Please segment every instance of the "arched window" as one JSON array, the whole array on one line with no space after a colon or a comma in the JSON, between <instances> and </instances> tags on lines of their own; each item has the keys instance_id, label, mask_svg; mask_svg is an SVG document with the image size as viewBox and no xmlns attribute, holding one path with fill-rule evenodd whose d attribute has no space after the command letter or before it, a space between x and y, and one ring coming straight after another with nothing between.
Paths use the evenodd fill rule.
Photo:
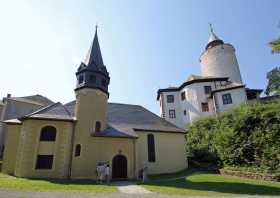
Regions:
<instances>
[{"instance_id":1,"label":"arched window","mask_svg":"<svg viewBox=\"0 0 280 198\"><path fill-rule=\"evenodd\" d=\"M98 120L95 125L95 132L100 132L101 128L101 124Z\"/></svg>"},{"instance_id":2,"label":"arched window","mask_svg":"<svg viewBox=\"0 0 280 198\"><path fill-rule=\"evenodd\" d=\"M75 148L75 157L80 156L81 150L81 145L79 144L77 144Z\"/></svg>"},{"instance_id":3,"label":"arched window","mask_svg":"<svg viewBox=\"0 0 280 198\"><path fill-rule=\"evenodd\" d=\"M147 138L148 146L148 161L151 162L155 162L155 148L154 135L152 134L148 134Z\"/></svg>"},{"instance_id":4,"label":"arched window","mask_svg":"<svg viewBox=\"0 0 280 198\"><path fill-rule=\"evenodd\" d=\"M56 128L52 126L45 126L47 127L43 127L41 130L40 137L40 141L55 141L56 139Z\"/></svg>"}]
</instances>

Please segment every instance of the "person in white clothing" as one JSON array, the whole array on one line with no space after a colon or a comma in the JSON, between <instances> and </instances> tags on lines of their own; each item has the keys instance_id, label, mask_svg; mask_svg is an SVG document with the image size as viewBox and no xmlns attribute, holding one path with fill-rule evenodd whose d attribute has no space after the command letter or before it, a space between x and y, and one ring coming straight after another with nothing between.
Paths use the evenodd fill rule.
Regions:
<instances>
[{"instance_id":1,"label":"person in white clothing","mask_svg":"<svg viewBox=\"0 0 280 198\"><path fill-rule=\"evenodd\" d=\"M142 182L146 182L148 179L147 172L148 174L148 168L147 163L144 163L143 168L142 178Z\"/></svg>"},{"instance_id":2,"label":"person in white clothing","mask_svg":"<svg viewBox=\"0 0 280 198\"><path fill-rule=\"evenodd\" d=\"M108 163L105 168L105 174L106 182L109 183L110 181L110 167Z\"/></svg>"},{"instance_id":3,"label":"person in white clothing","mask_svg":"<svg viewBox=\"0 0 280 198\"><path fill-rule=\"evenodd\" d=\"M103 182L105 172L105 168L103 164L98 164L96 171L97 173L98 182L101 183Z\"/></svg>"}]
</instances>

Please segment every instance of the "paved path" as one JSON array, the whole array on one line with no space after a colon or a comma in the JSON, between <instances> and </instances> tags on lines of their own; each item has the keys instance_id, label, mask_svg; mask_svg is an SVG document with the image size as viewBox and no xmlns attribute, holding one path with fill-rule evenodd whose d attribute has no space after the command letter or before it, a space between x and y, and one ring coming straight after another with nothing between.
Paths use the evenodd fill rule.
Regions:
<instances>
[{"instance_id":1,"label":"paved path","mask_svg":"<svg viewBox=\"0 0 280 198\"><path fill-rule=\"evenodd\" d=\"M4 190L0 189L0 198L206 198L208 197L192 196L177 196L163 195L156 193L132 194L124 193L86 193L54 192L28 192L24 191L8 190ZM239 198L277 198L274 196L236 196ZM235 196L231 197L229 198L235 198Z\"/></svg>"},{"instance_id":2,"label":"paved path","mask_svg":"<svg viewBox=\"0 0 280 198\"><path fill-rule=\"evenodd\" d=\"M116 182L115 181L114 186L115 184L119 191L119 192L129 194L148 194L153 193L140 186L128 181L123 181L121 182Z\"/></svg>"}]
</instances>

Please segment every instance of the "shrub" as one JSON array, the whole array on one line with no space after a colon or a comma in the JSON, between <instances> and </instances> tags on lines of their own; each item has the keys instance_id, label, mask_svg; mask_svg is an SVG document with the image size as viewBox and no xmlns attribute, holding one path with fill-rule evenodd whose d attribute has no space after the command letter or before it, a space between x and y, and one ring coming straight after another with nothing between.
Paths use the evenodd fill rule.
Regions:
<instances>
[{"instance_id":1,"label":"shrub","mask_svg":"<svg viewBox=\"0 0 280 198\"><path fill-rule=\"evenodd\" d=\"M272 101L274 102L260 103L249 105L244 105L213 117L199 119L188 127L187 140L186 148L189 159L200 162L211 162L214 164L220 164L228 166L249 167L257 167L264 172L280 172L280 101Z\"/></svg>"}]
</instances>

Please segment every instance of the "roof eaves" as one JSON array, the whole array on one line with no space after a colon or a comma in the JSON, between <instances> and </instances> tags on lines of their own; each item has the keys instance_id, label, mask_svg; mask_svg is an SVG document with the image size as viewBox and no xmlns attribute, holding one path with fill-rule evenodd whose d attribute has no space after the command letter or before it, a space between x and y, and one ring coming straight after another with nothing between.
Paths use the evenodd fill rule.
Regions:
<instances>
[{"instance_id":1,"label":"roof eaves","mask_svg":"<svg viewBox=\"0 0 280 198\"><path fill-rule=\"evenodd\" d=\"M19 118L17 119L22 120L23 120L30 117L30 116L41 113L44 111L45 111L61 103L58 102L57 103L49 104L51 105L42 108L38 110L26 115Z\"/></svg>"},{"instance_id":2,"label":"roof eaves","mask_svg":"<svg viewBox=\"0 0 280 198\"><path fill-rule=\"evenodd\" d=\"M25 98L19 97L12 97L7 99L12 100L14 101L26 103L30 104L34 104L40 106L44 106L44 104Z\"/></svg>"},{"instance_id":3,"label":"roof eaves","mask_svg":"<svg viewBox=\"0 0 280 198\"><path fill-rule=\"evenodd\" d=\"M247 85L238 85L240 86L228 87L220 89L214 90L211 92L211 97L212 97L214 93L219 92L230 90L235 89L242 88L246 86Z\"/></svg>"},{"instance_id":4,"label":"roof eaves","mask_svg":"<svg viewBox=\"0 0 280 198\"><path fill-rule=\"evenodd\" d=\"M263 92L263 89L256 89L246 88L246 92L247 91L259 92L259 93Z\"/></svg>"},{"instance_id":5,"label":"roof eaves","mask_svg":"<svg viewBox=\"0 0 280 198\"><path fill-rule=\"evenodd\" d=\"M9 119L11 120L6 120L2 122L8 124L13 125L20 125L23 123L18 119Z\"/></svg>"},{"instance_id":6,"label":"roof eaves","mask_svg":"<svg viewBox=\"0 0 280 198\"><path fill-rule=\"evenodd\" d=\"M159 100L160 94L160 93L165 92L170 92L179 91L183 89L185 87L191 84L196 83L204 82L221 81L226 81L230 78L226 77L215 77L211 78L197 79L195 79L188 81L185 82L178 87L177 88L173 88L159 89L157 93L157 100Z\"/></svg>"},{"instance_id":7,"label":"roof eaves","mask_svg":"<svg viewBox=\"0 0 280 198\"><path fill-rule=\"evenodd\" d=\"M101 134L95 134L91 135L94 137L98 137L111 138L127 138L134 139L138 139L138 137L134 136L127 135L125 136L119 136L107 135L103 134L105 135Z\"/></svg>"},{"instance_id":8,"label":"roof eaves","mask_svg":"<svg viewBox=\"0 0 280 198\"><path fill-rule=\"evenodd\" d=\"M76 122L76 120L73 116L73 118L65 118L49 117L27 117L23 119L26 120L44 120L59 121L65 121L72 122Z\"/></svg>"},{"instance_id":9,"label":"roof eaves","mask_svg":"<svg viewBox=\"0 0 280 198\"><path fill-rule=\"evenodd\" d=\"M183 130L169 130L155 129L149 129L137 128L133 128L134 131L140 131L151 132L155 132L170 133L179 133L183 134L188 132L182 129Z\"/></svg>"}]
</instances>

